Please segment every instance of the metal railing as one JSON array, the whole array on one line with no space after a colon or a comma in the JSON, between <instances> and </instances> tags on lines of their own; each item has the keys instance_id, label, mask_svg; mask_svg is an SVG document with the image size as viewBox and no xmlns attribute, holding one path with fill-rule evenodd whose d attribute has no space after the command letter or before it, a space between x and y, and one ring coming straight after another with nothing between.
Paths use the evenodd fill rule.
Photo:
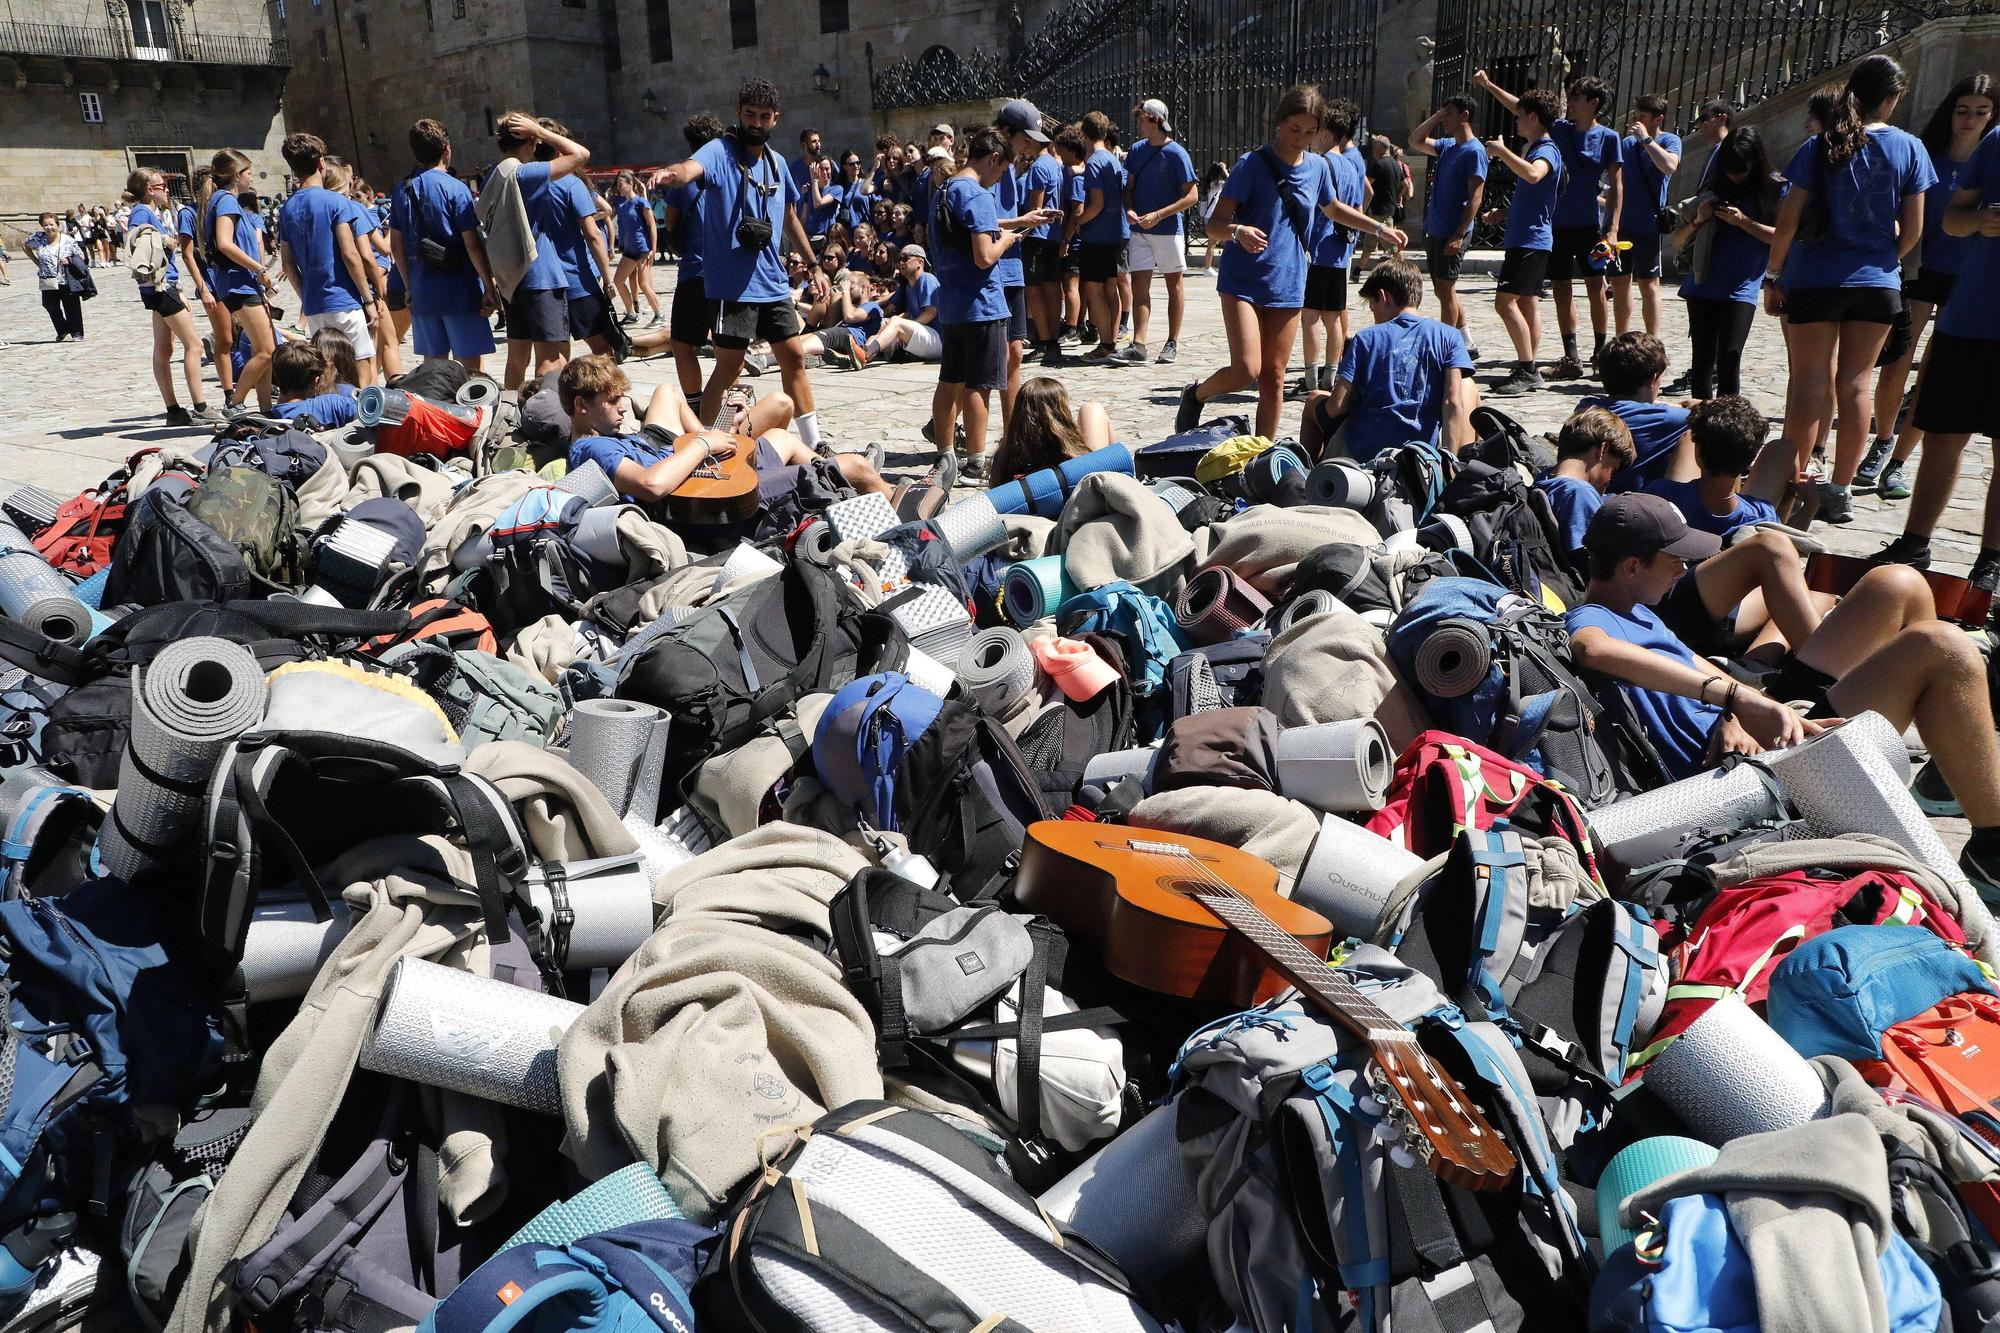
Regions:
<instances>
[{"instance_id":1,"label":"metal railing","mask_svg":"<svg viewBox=\"0 0 2000 1333\"><path fill-rule=\"evenodd\" d=\"M287 41L282 38L260 35L186 33L180 38L181 58L200 63L288 67L292 64Z\"/></svg>"},{"instance_id":2,"label":"metal railing","mask_svg":"<svg viewBox=\"0 0 2000 1333\"><path fill-rule=\"evenodd\" d=\"M173 47L136 44L130 30L122 27L0 21L0 54L112 60L152 60L215 64L290 67L289 45L282 39L270 36L182 32L175 35Z\"/></svg>"}]
</instances>

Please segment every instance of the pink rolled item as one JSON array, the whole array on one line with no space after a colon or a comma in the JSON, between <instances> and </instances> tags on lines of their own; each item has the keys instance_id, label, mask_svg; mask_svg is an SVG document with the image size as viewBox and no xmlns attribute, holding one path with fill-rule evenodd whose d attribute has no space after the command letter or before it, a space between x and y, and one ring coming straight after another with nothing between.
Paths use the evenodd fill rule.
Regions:
<instances>
[{"instance_id":1,"label":"pink rolled item","mask_svg":"<svg viewBox=\"0 0 2000 1333\"><path fill-rule=\"evenodd\" d=\"M1070 700L1081 703L1094 697L1117 680L1117 672L1097 654L1091 646L1079 640L1052 637L1034 640L1030 646L1038 666Z\"/></svg>"}]
</instances>

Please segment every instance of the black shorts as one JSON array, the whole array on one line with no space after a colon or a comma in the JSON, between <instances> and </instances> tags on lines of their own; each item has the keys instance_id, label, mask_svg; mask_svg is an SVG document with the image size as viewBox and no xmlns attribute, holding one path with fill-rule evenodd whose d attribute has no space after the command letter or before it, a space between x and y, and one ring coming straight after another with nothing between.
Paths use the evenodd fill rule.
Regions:
<instances>
[{"instance_id":1,"label":"black shorts","mask_svg":"<svg viewBox=\"0 0 2000 1333\"><path fill-rule=\"evenodd\" d=\"M507 341L515 342L569 343L571 339L566 292L553 289L517 289L513 298L505 303Z\"/></svg>"},{"instance_id":2,"label":"black shorts","mask_svg":"<svg viewBox=\"0 0 2000 1333\"><path fill-rule=\"evenodd\" d=\"M697 347L707 343L713 330L715 318L715 303L706 299L703 278L682 276L678 281L673 296L669 322L670 340Z\"/></svg>"},{"instance_id":3,"label":"black shorts","mask_svg":"<svg viewBox=\"0 0 2000 1333\"><path fill-rule=\"evenodd\" d=\"M1543 250L1513 248L1506 250L1498 281L1498 291L1525 297L1538 297L1550 269L1551 252Z\"/></svg>"},{"instance_id":4,"label":"black shorts","mask_svg":"<svg viewBox=\"0 0 2000 1333\"><path fill-rule=\"evenodd\" d=\"M1778 670L1765 682L1762 693L1781 702L1806 701L1810 705L1805 716L1816 719L1836 716L1828 695L1838 681L1827 674L1799 661L1793 653L1787 653L1781 660Z\"/></svg>"},{"instance_id":5,"label":"black shorts","mask_svg":"<svg viewBox=\"0 0 2000 1333\"><path fill-rule=\"evenodd\" d=\"M1124 243L1082 243L1078 246L1081 281L1094 283L1115 280L1123 263L1126 248Z\"/></svg>"},{"instance_id":6,"label":"black shorts","mask_svg":"<svg viewBox=\"0 0 2000 1333\"><path fill-rule=\"evenodd\" d=\"M566 316L569 335L572 339L585 340L591 337L605 335L609 322L609 311L606 300L602 295L587 294L566 299Z\"/></svg>"},{"instance_id":7,"label":"black shorts","mask_svg":"<svg viewBox=\"0 0 2000 1333\"><path fill-rule=\"evenodd\" d=\"M939 378L940 384L954 384L977 390L1004 390L1007 378L1007 319L980 321L940 325L942 344Z\"/></svg>"},{"instance_id":8,"label":"black shorts","mask_svg":"<svg viewBox=\"0 0 2000 1333\"><path fill-rule=\"evenodd\" d=\"M1308 268L1302 308L1315 311L1342 312L1347 309L1348 272L1344 267L1312 264Z\"/></svg>"},{"instance_id":9,"label":"black shorts","mask_svg":"<svg viewBox=\"0 0 2000 1333\"><path fill-rule=\"evenodd\" d=\"M1610 271L1620 276L1647 278L1658 278L1662 271L1662 241L1658 233L1636 235L1622 239L1629 240L1632 249L1617 253Z\"/></svg>"},{"instance_id":10,"label":"black shorts","mask_svg":"<svg viewBox=\"0 0 2000 1333\"><path fill-rule=\"evenodd\" d=\"M393 312L405 311L408 307L408 293L400 269L390 268L387 272L386 299L388 309Z\"/></svg>"},{"instance_id":11,"label":"black shorts","mask_svg":"<svg viewBox=\"0 0 2000 1333\"><path fill-rule=\"evenodd\" d=\"M1911 424L1927 433L1941 435L1977 434L2000 440L2000 395L1993 391L1994 368L2000 365L2000 339L1972 339L1935 331L1931 338L1920 389Z\"/></svg>"},{"instance_id":12,"label":"black shorts","mask_svg":"<svg viewBox=\"0 0 2000 1333\"><path fill-rule=\"evenodd\" d=\"M1459 278L1464 254L1463 244L1456 252L1446 252L1444 240L1428 240L1425 249L1428 271L1433 285L1445 282L1454 282Z\"/></svg>"},{"instance_id":13,"label":"black shorts","mask_svg":"<svg viewBox=\"0 0 2000 1333\"><path fill-rule=\"evenodd\" d=\"M1937 306L1942 306L1951 293L1956 283L1958 275L1920 267L1920 271L1903 285L1902 292L1906 301L1922 301Z\"/></svg>"},{"instance_id":14,"label":"black shorts","mask_svg":"<svg viewBox=\"0 0 2000 1333\"><path fill-rule=\"evenodd\" d=\"M1878 287L1855 287L1851 288L1797 288L1786 292L1784 298L1784 319L1791 324L1859 322L1893 325L1903 305L1900 290Z\"/></svg>"},{"instance_id":15,"label":"black shorts","mask_svg":"<svg viewBox=\"0 0 2000 1333\"><path fill-rule=\"evenodd\" d=\"M262 293L251 293L249 294L226 294L222 296L222 301L226 309L232 313L237 312L247 307L266 305L265 298Z\"/></svg>"},{"instance_id":16,"label":"black shorts","mask_svg":"<svg viewBox=\"0 0 2000 1333\"><path fill-rule=\"evenodd\" d=\"M1012 342L1027 342L1029 335L1029 328L1024 287L1005 287L1004 293L1009 309L1007 321L1007 339Z\"/></svg>"},{"instance_id":17,"label":"black shorts","mask_svg":"<svg viewBox=\"0 0 2000 1333\"><path fill-rule=\"evenodd\" d=\"M169 318L187 309L185 300L177 289L169 287L158 287L151 289L140 289L140 301L145 308L158 315Z\"/></svg>"},{"instance_id":18,"label":"black shorts","mask_svg":"<svg viewBox=\"0 0 2000 1333\"><path fill-rule=\"evenodd\" d=\"M741 350L759 338L774 344L800 336L803 331L803 324L796 306L787 299L770 302L747 302L723 300L717 302L713 342L717 348Z\"/></svg>"},{"instance_id":19,"label":"black shorts","mask_svg":"<svg viewBox=\"0 0 2000 1333\"><path fill-rule=\"evenodd\" d=\"M1547 277L1554 279L1601 276L1601 272L1590 265L1590 256L1603 234L1598 228L1590 226L1555 226L1552 230L1552 248L1548 253Z\"/></svg>"},{"instance_id":20,"label":"black shorts","mask_svg":"<svg viewBox=\"0 0 2000 1333\"><path fill-rule=\"evenodd\" d=\"M1729 655L1736 640L1733 617L1717 618L1710 613L1700 594L1695 570L1689 570L1681 576L1654 609L1657 616L1696 656Z\"/></svg>"},{"instance_id":21,"label":"black shorts","mask_svg":"<svg viewBox=\"0 0 2000 1333\"><path fill-rule=\"evenodd\" d=\"M1064 277L1081 272L1081 243L1072 242L1063 249L1060 258L1060 272Z\"/></svg>"},{"instance_id":22,"label":"black shorts","mask_svg":"<svg viewBox=\"0 0 2000 1333\"><path fill-rule=\"evenodd\" d=\"M1021 242L1022 260L1025 284L1031 286L1055 283L1061 279L1061 243L1056 239L1030 237Z\"/></svg>"}]
</instances>

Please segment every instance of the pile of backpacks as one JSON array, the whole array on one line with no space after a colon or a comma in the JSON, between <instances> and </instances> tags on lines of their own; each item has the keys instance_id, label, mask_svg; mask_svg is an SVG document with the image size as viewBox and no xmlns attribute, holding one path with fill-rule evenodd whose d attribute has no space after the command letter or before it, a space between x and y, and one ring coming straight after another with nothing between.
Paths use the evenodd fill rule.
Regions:
<instances>
[{"instance_id":1,"label":"pile of backpacks","mask_svg":"<svg viewBox=\"0 0 2000 1333\"><path fill-rule=\"evenodd\" d=\"M84 495L0 497L0 1329L878 1331L1684 1329L1888 1330L2000 1328L2000 932L1909 792L1915 740L1864 714L1795 749L1670 782L1616 684L1578 669L1559 613L1579 592L1532 476L1547 450L1497 412L1459 458L1415 442L1363 464L1315 461L1231 418L1139 449L1118 444L993 489L854 495L825 462L799 468L752 518L667 527L535 433L491 386L430 367L337 433L241 418L200 448L148 447ZM422 437L395 428L431 412L459 423Z\"/></svg>"}]
</instances>

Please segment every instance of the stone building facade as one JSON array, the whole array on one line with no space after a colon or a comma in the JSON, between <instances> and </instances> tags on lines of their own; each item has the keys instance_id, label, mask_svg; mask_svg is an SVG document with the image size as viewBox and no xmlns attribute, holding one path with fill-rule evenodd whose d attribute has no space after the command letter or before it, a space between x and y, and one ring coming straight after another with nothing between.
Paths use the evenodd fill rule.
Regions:
<instances>
[{"instance_id":1,"label":"stone building facade","mask_svg":"<svg viewBox=\"0 0 2000 1333\"><path fill-rule=\"evenodd\" d=\"M281 101L291 53L261 0L0 0L0 231L12 246L33 228L39 210L115 204L132 167L154 165L182 179L220 147L236 147L252 156L260 191L281 194L286 173L277 148L285 132Z\"/></svg>"}]
</instances>

